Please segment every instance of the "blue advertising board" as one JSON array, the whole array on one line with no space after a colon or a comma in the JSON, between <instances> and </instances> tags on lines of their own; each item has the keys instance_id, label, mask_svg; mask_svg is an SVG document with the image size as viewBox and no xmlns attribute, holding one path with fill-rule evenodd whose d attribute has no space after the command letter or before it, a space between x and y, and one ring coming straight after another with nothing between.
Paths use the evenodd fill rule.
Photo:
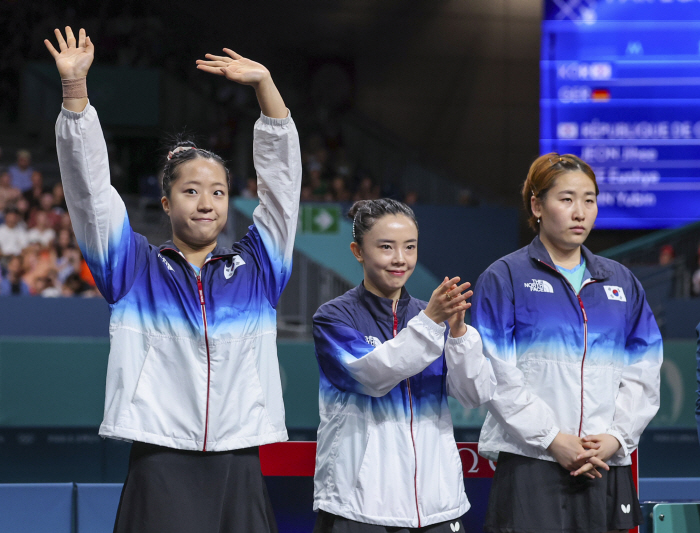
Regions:
<instances>
[{"instance_id":1,"label":"blue advertising board","mask_svg":"<svg viewBox=\"0 0 700 533\"><path fill-rule=\"evenodd\" d=\"M540 152L573 153L593 166L600 186L598 228L650 229L673 227L700 220L700 0L546 0L544 7L541 65L541 113Z\"/></svg>"}]
</instances>

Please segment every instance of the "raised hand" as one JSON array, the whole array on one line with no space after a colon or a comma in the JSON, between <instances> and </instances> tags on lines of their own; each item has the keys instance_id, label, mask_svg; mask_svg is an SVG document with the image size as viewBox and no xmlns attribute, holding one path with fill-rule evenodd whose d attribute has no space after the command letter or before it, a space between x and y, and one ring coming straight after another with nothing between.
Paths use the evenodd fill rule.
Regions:
<instances>
[{"instance_id":1,"label":"raised hand","mask_svg":"<svg viewBox=\"0 0 700 533\"><path fill-rule=\"evenodd\" d=\"M275 85L267 68L261 64L245 58L228 48L222 49L228 56L219 56L211 54L205 54L206 60L196 60L197 68L202 71L218 75L224 76L228 79L241 84L253 86L263 114L272 118L284 118L288 117L288 111L280 94Z\"/></svg>"},{"instance_id":2,"label":"raised hand","mask_svg":"<svg viewBox=\"0 0 700 533\"><path fill-rule=\"evenodd\" d=\"M58 42L60 52L55 49L51 42L47 39L44 40L44 44L55 60L61 79L73 79L86 77L94 58L94 46L83 28L79 29L79 36L77 42L72 30L68 25L65 29L66 36L65 40L59 29L55 29L54 32Z\"/></svg>"},{"instance_id":3,"label":"raised hand","mask_svg":"<svg viewBox=\"0 0 700 533\"><path fill-rule=\"evenodd\" d=\"M424 312L426 316L435 322L440 324L449 319L456 314L461 313L463 325L464 312L472 305L465 301L472 296L473 292L471 291L464 293L470 286L468 282L458 286L460 279L458 276L449 280L446 276L445 279L435 290L432 295Z\"/></svg>"},{"instance_id":4,"label":"raised hand","mask_svg":"<svg viewBox=\"0 0 700 533\"><path fill-rule=\"evenodd\" d=\"M210 54L204 54L208 60L196 60L197 68L203 71L218 75L223 75L228 79L244 85L250 85L254 86L271 77L268 69L261 64L245 58L228 48L222 49L229 57Z\"/></svg>"}]
</instances>

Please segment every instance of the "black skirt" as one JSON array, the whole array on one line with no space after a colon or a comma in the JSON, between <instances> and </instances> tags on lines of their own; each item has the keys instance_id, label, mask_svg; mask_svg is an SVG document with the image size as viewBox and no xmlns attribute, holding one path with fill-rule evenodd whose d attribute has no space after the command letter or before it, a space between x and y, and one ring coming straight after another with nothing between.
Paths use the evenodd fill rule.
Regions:
<instances>
[{"instance_id":1,"label":"black skirt","mask_svg":"<svg viewBox=\"0 0 700 533\"><path fill-rule=\"evenodd\" d=\"M610 471L599 470L604 477L593 479L583 476L572 477L569 472L557 463L500 452L491 490L485 521L484 531L491 533L603 533L613 530L628 530L642 523L642 513L634 484L630 466L610 466Z\"/></svg>"},{"instance_id":2,"label":"black skirt","mask_svg":"<svg viewBox=\"0 0 700 533\"><path fill-rule=\"evenodd\" d=\"M318 514L313 533L419 533L452 533L465 531L460 518L419 528L392 527L363 523L355 521L320 510Z\"/></svg>"},{"instance_id":3,"label":"black skirt","mask_svg":"<svg viewBox=\"0 0 700 533\"><path fill-rule=\"evenodd\" d=\"M114 529L114 533L251 533L277 533L276 523L261 470L257 447L223 452L202 452L178 450L134 441L131 450L128 475L122 491Z\"/></svg>"}]
</instances>

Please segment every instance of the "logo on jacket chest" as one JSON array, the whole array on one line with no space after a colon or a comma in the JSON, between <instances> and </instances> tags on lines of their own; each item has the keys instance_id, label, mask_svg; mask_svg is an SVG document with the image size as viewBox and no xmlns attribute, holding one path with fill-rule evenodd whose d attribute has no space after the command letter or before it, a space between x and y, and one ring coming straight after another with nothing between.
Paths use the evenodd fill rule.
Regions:
<instances>
[{"instance_id":1,"label":"logo on jacket chest","mask_svg":"<svg viewBox=\"0 0 700 533\"><path fill-rule=\"evenodd\" d=\"M230 279L233 275L236 269L240 266L245 265L245 261L239 256L234 256L232 261L230 265L225 265L224 270L224 275L226 279Z\"/></svg>"},{"instance_id":2,"label":"logo on jacket chest","mask_svg":"<svg viewBox=\"0 0 700 533\"><path fill-rule=\"evenodd\" d=\"M376 348L382 345L382 342L376 337L369 335L370 336L365 336L365 339L367 343Z\"/></svg>"},{"instance_id":3,"label":"logo on jacket chest","mask_svg":"<svg viewBox=\"0 0 700 533\"><path fill-rule=\"evenodd\" d=\"M553 288L551 284L545 280L541 280L533 279L531 283L525 282L524 285L527 289L528 287L532 292L537 292L554 293Z\"/></svg>"}]
</instances>

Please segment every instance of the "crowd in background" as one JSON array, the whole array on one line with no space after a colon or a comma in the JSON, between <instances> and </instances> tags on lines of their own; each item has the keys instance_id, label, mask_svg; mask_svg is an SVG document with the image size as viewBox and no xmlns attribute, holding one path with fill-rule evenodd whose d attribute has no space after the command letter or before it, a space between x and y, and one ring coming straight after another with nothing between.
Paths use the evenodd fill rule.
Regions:
<instances>
[{"instance_id":1,"label":"crowd in background","mask_svg":"<svg viewBox=\"0 0 700 533\"><path fill-rule=\"evenodd\" d=\"M64 296L80 296L84 297L99 296L94 281L77 245L64 198L62 185L58 183L50 187L45 187L42 174L32 168L30 152L19 150L16 163L0 173L0 296L15 295L27 295L51 297Z\"/></svg>"}]
</instances>

